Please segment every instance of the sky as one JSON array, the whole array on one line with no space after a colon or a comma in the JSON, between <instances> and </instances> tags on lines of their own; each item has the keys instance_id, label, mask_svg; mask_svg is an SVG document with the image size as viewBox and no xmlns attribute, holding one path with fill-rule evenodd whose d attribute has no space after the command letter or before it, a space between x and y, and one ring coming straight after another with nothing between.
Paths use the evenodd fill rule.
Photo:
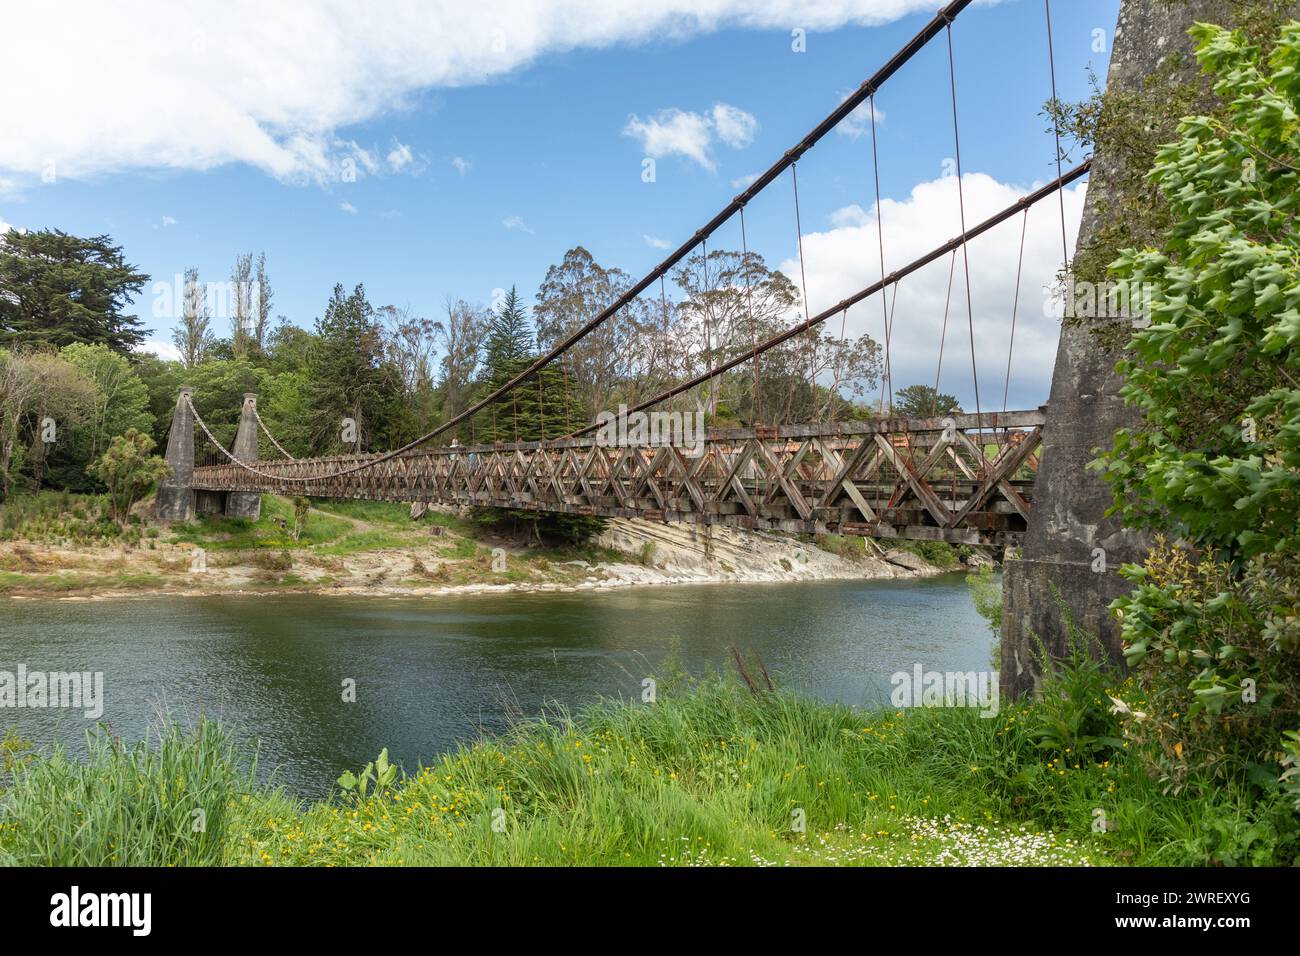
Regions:
<instances>
[{"instance_id":1,"label":"sky","mask_svg":"<svg viewBox=\"0 0 1300 956\"><path fill-rule=\"evenodd\" d=\"M138 3L125 7L54 0L6 8L0 48L10 76L26 77L21 94L0 97L0 228L56 228L79 235L108 234L152 281L136 302L155 351L168 356L182 271L196 266L203 281L227 281L237 253L264 251L274 294L271 313L310 328L336 285L365 284L369 300L439 319L449 296L487 305L513 284L530 303L549 266L575 245L639 278L699 228L892 55L935 13L939 0L548 0L481 0L475 3ZM813 313L880 278L876 217L883 231L887 272L960 233L948 45L942 34L888 82L876 97L881 204L876 207L869 117L857 113L798 162L798 182L807 296ZM951 260L936 262L899 285L889 352L895 386L935 381L941 335L945 346L940 387L975 408L969 339L972 327L982 407L1032 408L1047 399L1059 325L1047 290L1061 262L1061 205L1051 200L970 243L970 329L962 258L956 261L947 334L942 331ZM1042 108L1051 91L1044 4L1038 0L993 0L972 4L951 28L967 226L1056 176L1054 145ZM1104 79L1119 0L1057 0L1051 7L1057 88L1063 100L1087 97L1091 70ZM788 171L752 202L745 215L750 248L801 282L793 189ZM881 299L875 296L848 312L847 329L883 340ZM1082 182L1065 193L1066 236L1072 250L1086 187ZM1021 276L1011 381L1005 373L1018 266ZM710 248L740 248L738 219L710 240Z\"/></svg>"}]
</instances>

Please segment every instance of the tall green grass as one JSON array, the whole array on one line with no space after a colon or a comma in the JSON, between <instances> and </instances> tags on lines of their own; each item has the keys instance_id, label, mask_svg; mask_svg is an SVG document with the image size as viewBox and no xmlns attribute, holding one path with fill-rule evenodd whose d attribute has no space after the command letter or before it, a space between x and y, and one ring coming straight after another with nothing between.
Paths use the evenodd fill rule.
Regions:
<instances>
[{"instance_id":1,"label":"tall green grass","mask_svg":"<svg viewBox=\"0 0 1300 956\"><path fill-rule=\"evenodd\" d=\"M102 729L87 735L87 759L76 762L59 750L14 767L12 785L0 805L0 853L16 865L63 866L108 866L213 865L227 862L240 796L255 792L255 759L238 753L230 737L215 723L204 720L189 731L167 722L154 739L127 746Z\"/></svg>"},{"instance_id":2,"label":"tall green grass","mask_svg":"<svg viewBox=\"0 0 1300 956\"><path fill-rule=\"evenodd\" d=\"M0 849L19 863L97 864L404 865L668 865L1116 863L1120 864L1291 863L1296 857L1294 815L1282 797L1242 780L1192 797L1167 798L1121 745L1104 759L1080 757L1070 746L1043 745L1041 703L1014 704L989 719L970 709L860 711L785 693L753 695L743 685L717 678L674 689L664 680L657 703L604 700L574 715L560 711L520 723L507 734L463 747L362 801L344 794L307 806L255 783L250 766L220 729L206 722L190 732L168 727L152 747L125 748L100 736L83 764L56 753L16 770L12 788L0 800ZM192 832L194 808L207 810L207 831Z\"/></svg>"},{"instance_id":3,"label":"tall green grass","mask_svg":"<svg viewBox=\"0 0 1300 956\"><path fill-rule=\"evenodd\" d=\"M79 494L62 491L42 491L28 494L14 494L0 504L0 541L21 540L46 543L67 541L77 545L99 544L129 536L138 541L139 529L132 527L125 528L111 519L106 496Z\"/></svg>"}]
</instances>

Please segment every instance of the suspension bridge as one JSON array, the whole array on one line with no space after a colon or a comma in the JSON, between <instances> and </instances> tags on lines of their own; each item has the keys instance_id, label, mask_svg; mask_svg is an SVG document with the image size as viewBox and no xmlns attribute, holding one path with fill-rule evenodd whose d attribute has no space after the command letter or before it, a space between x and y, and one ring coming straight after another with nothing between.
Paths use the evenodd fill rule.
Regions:
<instances>
[{"instance_id":1,"label":"suspension bridge","mask_svg":"<svg viewBox=\"0 0 1300 956\"><path fill-rule=\"evenodd\" d=\"M1089 173L1091 159L1065 171L1057 136L1056 178L981 222L968 225L962 179L957 73L952 44L953 25L972 0L953 0L798 143L658 265L597 314L494 391L412 442L388 452L294 459L282 447L258 415L255 395L246 395L235 440L228 449L196 411L189 387L178 397L166 453L173 474L159 487L158 514L163 519L184 519L199 511L254 517L262 493L436 503L464 507L494 507L814 533L838 533L1007 547L1020 544L1030 521L1047 409L1007 410L1021 282L1007 312L1010 332L1000 411L983 408L977 365L967 249L972 239L1021 216L1021 265L1024 252L1024 221L1032 207L1055 197L1061 220L1062 255L1068 258L1062 190ZM710 430L694 444L608 442L593 423L561 438L532 442L460 443L458 428L499 404L553 363L643 295L678 265L736 216L746 256L745 208L788 172L792 189L801 286L805 284L797 161L859 108L870 117L876 210L880 209L879 161L875 137L877 91L914 56L932 42L946 44L960 234L908 263L888 271L884 227L876 215L877 248L864 250L864 262L875 260L876 279L819 314L810 315L806 288L802 288L802 319L752 347L639 403L631 411L651 411L749 362L756 366L763 355L873 297L880 298L883 353L880 415L871 421L826 421ZM891 348L898 330L886 297L903 279L939 259L964 260L966 321L975 411L960 412L934 408L927 417L893 418ZM1043 90L1056 100L1050 0L1045 0L1045 36L1051 69ZM195 466L195 428L203 432L222 460ZM950 315L946 307L934 381L937 394ZM259 433L264 434L279 457L260 458Z\"/></svg>"}]
</instances>

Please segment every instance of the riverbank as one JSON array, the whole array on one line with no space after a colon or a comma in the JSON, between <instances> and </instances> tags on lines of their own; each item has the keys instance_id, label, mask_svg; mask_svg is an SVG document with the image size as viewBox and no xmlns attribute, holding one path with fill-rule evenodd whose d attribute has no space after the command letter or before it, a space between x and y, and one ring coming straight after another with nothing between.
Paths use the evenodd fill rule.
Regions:
<instances>
[{"instance_id":1,"label":"riverbank","mask_svg":"<svg viewBox=\"0 0 1300 956\"><path fill-rule=\"evenodd\" d=\"M931 575L963 567L955 552L938 552L945 568L908 543L888 550L864 539L798 537L728 528L700 528L617 518L589 543L555 547L529 546L456 512L431 510L415 521L405 506L371 502L318 502L304 515L295 516L290 500L264 495L262 515L255 523L210 516L172 525L149 521L147 502L124 529L106 523L95 512L94 499L49 496L28 507L30 514L5 517L6 540L0 540L0 595L78 599L157 594L189 595L302 593L430 596L463 593L591 591L657 585L905 578Z\"/></svg>"},{"instance_id":2,"label":"riverbank","mask_svg":"<svg viewBox=\"0 0 1300 956\"><path fill-rule=\"evenodd\" d=\"M368 767L347 768L333 797L306 805L255 781L248 754L210 721L186 732L173 726L151 748L121 749L102 736L85 762L45 755L19 769L8 792L0 790L0 860L21 865L633 865L637 866L966 865L1183 865L1290 862L1295 843L1269 828L1287 812L1278 799L1257 797L1231 780L1194 798L1165 796L1125 746L1086 754L1040 747L1036 732L1052 720L1051 706L1016 703L988 720L969 708L861 711L720 679L700 683L664 678L653 703L605 701L577 714L519 723L510 733L462 748L404 777L381 758ZM204 829L190 826L193 807L207 807ZM1271 841L1240 837L1245 832L1274 834ZM1115 692L1134 699L1128 684Z\"/></svg>"}]
</instances>

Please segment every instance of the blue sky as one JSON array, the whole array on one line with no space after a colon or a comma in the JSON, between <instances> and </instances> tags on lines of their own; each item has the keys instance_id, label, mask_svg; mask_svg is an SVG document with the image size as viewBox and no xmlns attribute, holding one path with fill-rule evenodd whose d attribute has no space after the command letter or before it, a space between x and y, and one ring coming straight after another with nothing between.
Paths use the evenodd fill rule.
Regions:
<instances>
[{"instance_id":1,"label":"blue sky","mask_svg":"<svg viewBox=\"0 0 1300 956\"><path fill-rule=\"evenodd\" d=\"M603 263L640 275L666 254L653 241L677 245L836 105L931 16L934 4L910 0L823 4L815 15L709 0L710 16L650 22L637 4L602 25L555 29L588 13L574 0L517 27L508 4L490 23L308 24L321 32L313 46L251 50L184 6L116 29L130 30L120 87L110 73L102 101L74 109L59 88L4 121L9 146L0 145L0 222L19 228L55 227L78 234L109 233L141 269L164 281L194 265L204 280L227 280L235 253L265 251L275 294L273 312L308 327L320 313L334 284L364 282L374 305L397 304L437 318L448 295L486 303L495 289L516 284L529 302L548 266L582 243ZM1050 93L1043 5L1037 0L1007 0L966 10L953 27L968 223L1055 172L1051 139L1039 110ZM955 234L954 191L942 188L943 160L953 155L946 43L941 36L889 82L878 98L883 220L890 268ZM869 135L831 134L799 164L799 184L813 309L877 278ZM1022 286L1024 378L1012 381L1013 406L1045 401L1057 322L1043 313L1043 287L1060 257L1059 208L1035 210L1025 259L1033 273ZM1090 63L1103 78L1119 0L1060 0L1052 6L1058 87L1063 98L1085 97ZM1019 220L1006 239L971 247L981 372L1002 379ZM947 261L921 275L900 301L895 337L905 375L934 377L935 291L947 282ZM774 265L795 265L793 202L787 173L746 212L751 245ZM34 14L9 35L17 56L74 58L79 40L49 32L55 22ZM693 113L695 157L671 150L683 137L660 138L654 183L641 181L647 144L635 129L674 118ZM969 392L969 352L954 351L946 390ZM158 340L170 339L171 316L155 317L149 292L137 304ZM851 313L850 325L879 337L879 301ZM738 131L710 124L719 103L749 115ZM267 21L247 26L265 39L295 26ZM431 43L444 64L423 72L418 60ZM735 222L709 245L740 246ZM208 87L233 75L249 96ZM793 53L791 30L804 24L807 52ZM1080 189L1069 206L1071 243L1083 194ZM108 42L80 17L85 44ZM156 93L122 104L174 81L184 96ZM417 29L434 30L413 49L402 46ZM359 174L354 182L338 173L350 156ZM255 5L229 18L272 16ZM965 305L952 304L965 336Z\"/></svg>"}]
</instances>

